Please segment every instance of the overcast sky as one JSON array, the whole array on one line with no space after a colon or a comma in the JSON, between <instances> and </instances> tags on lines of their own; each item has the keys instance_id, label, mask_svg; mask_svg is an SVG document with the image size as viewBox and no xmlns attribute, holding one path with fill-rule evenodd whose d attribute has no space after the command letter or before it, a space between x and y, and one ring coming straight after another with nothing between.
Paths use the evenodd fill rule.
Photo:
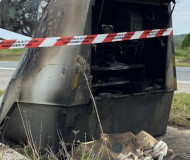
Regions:
<instances>
[{"instance_id":1,"label":"overcast sky","mask_svg":"<svg viewBox=\"0 0 190 160\"><path fill-rule=\"evenodd\" d=\"M173 17L174 34L180 34L189 33L190 31L190 0L176 0L177 2L177 4L174 12Z\"/></svg>"}]
</instances>

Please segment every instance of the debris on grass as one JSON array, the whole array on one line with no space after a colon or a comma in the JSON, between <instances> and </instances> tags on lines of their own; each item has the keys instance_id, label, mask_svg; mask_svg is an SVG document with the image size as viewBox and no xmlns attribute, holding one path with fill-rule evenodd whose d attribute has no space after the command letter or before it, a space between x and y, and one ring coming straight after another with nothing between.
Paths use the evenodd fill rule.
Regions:
<instances>
[{"instance_id":1,"label":"debris on grass","mask_svg":"<svg viewBox=\"0 0 190 160\"><path fill-rule=\"evenodd\" d=\"M172 158L176 155L170 150L168 150L168 148L167 144L162 141L158 141L150 135L147 133L143 131L136 135L136 136L130 132L119 134L106 134L107 139L108 137L107 143L107 147L104 142L101 138L95 141L90 142L81 144L80 146L76 148L76 151L74 155L74 159L81 159L82 156L84 158L82 159L97 160L101 159L122 160L152 160L156 159L163 160L164 157L167 156L167 158Z\"/></svg>"},{"instance_id":2,"label":"debris on grass","mask_svg":"<svg viewBox=\"0 0 190 160\"><path fill-rule=\"evenodd\" d=\"M0 159L3 160L30 160L28 159L22 155L15 151L9 148L10 147L5 145L1 143L0 144Z\"/></svg>"}]
</instances>

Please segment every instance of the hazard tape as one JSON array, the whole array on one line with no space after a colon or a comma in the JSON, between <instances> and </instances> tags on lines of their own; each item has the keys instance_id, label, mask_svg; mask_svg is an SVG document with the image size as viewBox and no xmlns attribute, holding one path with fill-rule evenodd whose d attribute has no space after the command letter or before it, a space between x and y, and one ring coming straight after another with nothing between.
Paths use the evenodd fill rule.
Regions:
<instances>
[{"instance_id":1,"label":"hazard tape","mask_svg":"<svg viewBox=\"0 0 190 160\"><path fill-rule=\"evenodd\" d=\"M133 40L150 38L167 36L172 35L173 35L173 29L171 28L166 28L168 29L163 29L147 30L143 31L127 32L118 33L104 34L93 35L77 36L60 37L42 38L31 38L23 40L1 40L0 43L0 49L7 49L26 48L33 48L44 47L63 46L83 45L97 44L102 43L114 42L125 41Z\"/></svg>"}]
</instances>

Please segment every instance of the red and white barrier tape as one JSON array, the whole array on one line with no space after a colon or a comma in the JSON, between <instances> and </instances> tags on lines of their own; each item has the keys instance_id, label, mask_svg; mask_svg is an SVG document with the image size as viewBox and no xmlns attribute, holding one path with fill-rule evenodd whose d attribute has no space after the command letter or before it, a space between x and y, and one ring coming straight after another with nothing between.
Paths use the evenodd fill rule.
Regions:
<instances>
[{"instance_id":1,"label":"red and white barrier tape","mask_svg":"<svg viewBox=\"0 0 190 160\"><path fill-rule=\"evenodd\" d=\"M44 47L63 46L82 45L96 44L101 43L115 42L122 41L126 41L133 40L150 38L167 36L172 35L173 35L173 30L172 28L168 28L166 29L160 29L141 31L129 32L117 33L105 34L91 35L79 36L61 37L41 38L32 38L24 40L1 40L0 43L0 49L6 49L25 48L33 48Z\"/></svg>"}]
</instances>

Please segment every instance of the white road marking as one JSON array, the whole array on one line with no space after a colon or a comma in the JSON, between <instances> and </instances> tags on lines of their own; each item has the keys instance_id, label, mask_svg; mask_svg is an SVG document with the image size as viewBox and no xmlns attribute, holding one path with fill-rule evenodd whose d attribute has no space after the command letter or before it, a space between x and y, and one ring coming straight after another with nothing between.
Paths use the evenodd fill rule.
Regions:
<instances>
[{"instance_id":1,"label":"white road marking","mask_svg":"<svg viewBox=\"0 0 190 160\"><path fill-rule=\"evenodd\" d=\"M0 38L13 40L16 39L20 39L18 38L23 39L29 39L29 40L32 38L21 34L20 34L10 31L0 28Z\"/></svg>"},{"instance_id":2,"label":"white road marking","mask_svg":"<svg viewBox=\"0 0 190 160\"><path fill-rule=\"evenodd\" d=\"M0 70L11 70L15 71L17 69L15 68L8 68L0 67Z\"/></svg>"},{"instance_id":3,"label":"white road marking","mask_svg":"<svg viewBox=\"0 0 190 160\"><path fill-rule=\"evenodd\" d=\"M190 85L190 82L188 81L177 81L178 84L183 84Z\"/></svg>"}]
</instances>

